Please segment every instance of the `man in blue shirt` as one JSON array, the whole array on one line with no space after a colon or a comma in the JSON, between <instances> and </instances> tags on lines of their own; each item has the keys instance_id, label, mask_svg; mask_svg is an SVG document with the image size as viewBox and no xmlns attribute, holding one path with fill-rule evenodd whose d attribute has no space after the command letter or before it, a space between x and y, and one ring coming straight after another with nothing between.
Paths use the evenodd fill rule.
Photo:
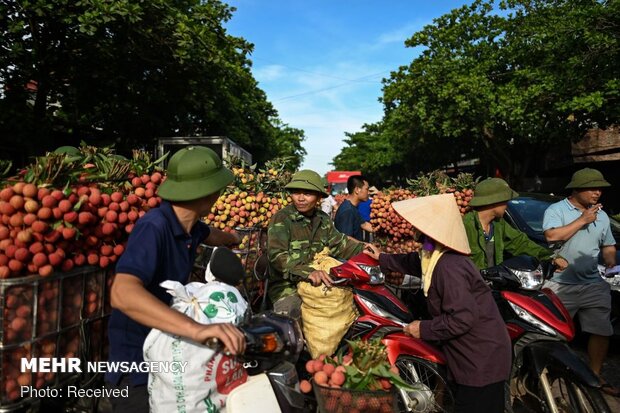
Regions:
<instances>
[{"instance_id":1,"label":"man in blue shirt","mask_svg":"<svg viewBox=\"0 0 620 413\"><path fill-rule=\"evenodd\" d=\"M363 241L363 235L362 230L372 232L372 227L369 222L365 221L356 207L362 202L368 200L369 196L369 187L368 182L362 175L353 175L348 178L347 183L348 196L339 207L334 218L334 225L339 231L359 241Z\"/></svg>"},{"instance_id":2,"label":"man in blue shirt","mask_svg":"<svg viewBox=\"0 0 620 413\"><path fill-rule=\"evenodd\" d=\"M611 300L610 285L601 278L598 269L598 259L601 252L605 266L610 268L616 265L616 242L611 233L610 222L599 201L603 189L610 186L598 170L586 168L574 173L571 182L565 187L572 190L572 194L563 200L551 205L545 212L543 222L544 235L548 242L565 241L559 253L568 261L568 267L563 271L556 273L546 285L556 293L572 316L578 314L582 330L589 333L588 353L590 360L590 366L595 374L599 375L608 350L609 338L614 332L610 321ZM616 396L620 396L620 392L601 380L604 392Z\"/></svg>"},{"instance_id":3,"label":"man in blue shirt","mask_svg":"<svg viewBox=\"0 0 620 413\"><path fill-rule=\"evenodd\" d=\"M191 272L199 243L204 242L211 245L231 245L240 243L238 235L207 227L199 218L208 214L222 191L233 179L233 173L223 166L216 153L205 147L196 146L181 149L170 160L166 179L159 187L158 194L164 200L159 208L152 209L138 220L130 236L124 253L117 262L115 278L111 290L112 313L109 321L110 361L119 362L143 362L143 343L152 327L203 344L213 338L219 339L227 350L234 354L244 352L244 335L231 324L202 325L168 306L172 297L158 284L168 279L186 283ZM111 398L114 412L149 412L149 405L147 387L148 373L127 373L111 372L106 374L106 381L112 388L129 389L129 397Z\"/></svg>"},{"instance_id":4,"label":"man in blue shirt","mask_svg":"<svg viewBox=\"0 0 620 413\"><path fill-rule=\"evenodd\" d=\"M372 200L373 196L379 193L378 189L374 185L368 189L369 197L366 201L361 202L356 206L364 222L370 223L371 219L371 208ZM363 242L372 242L373 240L372 231L362 230ZM369 228L372 230L372 226Z\"/></svg>"}]
</instances>

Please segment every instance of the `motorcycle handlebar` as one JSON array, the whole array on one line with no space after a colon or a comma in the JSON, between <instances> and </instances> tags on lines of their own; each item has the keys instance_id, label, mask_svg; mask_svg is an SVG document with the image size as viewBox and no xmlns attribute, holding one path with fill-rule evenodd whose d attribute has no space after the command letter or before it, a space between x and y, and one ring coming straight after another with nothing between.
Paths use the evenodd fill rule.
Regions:
<instances>
[{"instance_id":1,"label":"motorcycle handlebar","mask_svg":"<svg viewBox=\"0 0 620 413\"><path fill-rule=\"evenodd\" d=\"M332 284L337 285L346 283L349 280L346 278L337 278L332 276Z\"/></svg>"}]
</instances>

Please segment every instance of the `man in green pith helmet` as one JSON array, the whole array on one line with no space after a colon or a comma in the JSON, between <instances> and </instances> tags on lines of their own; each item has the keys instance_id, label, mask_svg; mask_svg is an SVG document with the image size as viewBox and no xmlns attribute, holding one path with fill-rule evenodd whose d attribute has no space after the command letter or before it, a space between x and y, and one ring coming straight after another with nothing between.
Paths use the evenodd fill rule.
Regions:
<instances>
[{"instance_id":1,"label":"man in green pith helmet","mask_svg":"<svg viewBox=\"0 0 620 413\"><path fill-rule=\"evenodd\" d=\"M588 354L592 371L600 377L602 367L608 351L609 338L614 332L610 321L611 301L610 285L601 278L598 268L600 254L605 266L610 269L616 265L616 242L611 231L609 218L603 209L603 205L599 203L603 190L611 186L599 170L588 168L584 168L574 173L570 182L565 188L571 190L571 195L547 208L543 221L544 237L550 242L564 241L560 253L568 259L568 267L557 273L544 285L556 293L572 316L578 315L582 331L590 334L588 345ZM602 390L609 395L620 397L620 389L610 385L601 378Z\"/></svg>"},{"instance_id":2,"label":"man in green pith helmet","mask_svg":"<svg viewBox=\"0 0 620 413\"><path fill-rule=\"evenodd\" d=\"M473 198L470 204L474 209L466 214L463 219L471 250L471 258L479 269L495 266L503 262L507 252L512 256L523 255L533 256L540 260L549 260L554 255L552 250L542 247L528 238L526 234L508 224L503 217L507 208L508 201L520 195L511 189L507 182L500 178L489 178L476 185ZM558 257L553 260L555 265L560 268L565 268L567 264L563 258Z\"/></svg>"},{"instance_id":3,"label":"man in green pith helmet","mask_svg":"<svg viewBox=\"0 0 620 413\"><path fill-rule=\"evenodd\" d=\"M236 245L241 241L237 234L224 232L208 226L199 219L208 214L221 193L233 179L233 173L223 166L217 154L208 147L192 146L180 150L171 157L168 167L166 180L159 186L158 195L165 201L139 219L130 235L125 251L118 261L114 281L111 288L111 302L113 309L109 322L110 362L143 362L143 343L152 327L202 344L215 337L233 354L243 353L245 343L243 334L231 324L216 324L204 325L169 307L171 296L159 284L164 281L171 280L186 283L192 270L198 245L202 242L212 245ZM106 381L111 388L129 390L129 397L116 397L111 399L114 412L136 413L149 411L147 386L148 372L135 372L124 374L120 372L107 372Z\"/></svg>"},{"instance_id":4,"label":"man in green pith helmet","mask_svg":"<svg viewBox=\"0 0 620 413\"><path fill-rule=\"evenodd\" d=\"M350 239L345 235L336 230L330 217L317 207L319 200L328 195L325 191L320 175L312 170L303 170L295 173L290 182L285 187L289 192L293 202L274 215L268 229L268 255L270 263L269 287L267 292L275 311L286 314L295 319L300 319L301 300L297 292L297 283L302 281L311 282L315 287L323 283L330 287L332 280L325 271L315 270L310 266L315 255L326 247L330 249L330 256L337 258L347 259L361 252L365 244Z\"/></svg>"}]
</instances>

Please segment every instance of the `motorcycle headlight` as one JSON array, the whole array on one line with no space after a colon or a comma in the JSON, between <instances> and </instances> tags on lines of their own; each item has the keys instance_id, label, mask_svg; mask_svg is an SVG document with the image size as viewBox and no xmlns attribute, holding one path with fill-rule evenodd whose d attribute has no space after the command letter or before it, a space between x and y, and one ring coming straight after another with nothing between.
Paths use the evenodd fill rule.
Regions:
<instances>
[{"instance_id":1,"label":"motorcycle headlight","mask_svg":"<svg viewBox=\"0 0 620 413\"><path fill-rule=\"evenodd\" d=\"M374 284L380 284L384 283L385 279L384 275L381 271L379 266L371 266L367 265L359 264L359 267L367 273L370 277L369 284L373 285Z\"/></svg>"},{"instance_id":2,"label":"motorcycle headlight","mask_svg":"<svg viewBox=\"0 0 620 413\"><path fill-rule=\"evenodd\" d=\"M512 270L513 274L519 279L522 288L528 290L539 290L542 286L544 282L544 277L543 272L540 266L534 270L530 271L518 270Z\"/></svg>"}]
</instances>

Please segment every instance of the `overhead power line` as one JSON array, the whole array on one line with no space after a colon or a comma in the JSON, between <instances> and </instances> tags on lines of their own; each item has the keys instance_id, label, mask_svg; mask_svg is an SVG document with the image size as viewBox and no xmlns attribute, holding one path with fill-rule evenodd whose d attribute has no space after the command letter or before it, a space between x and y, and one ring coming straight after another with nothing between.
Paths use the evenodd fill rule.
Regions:
<instances>
[{"instance_id":1,"label":"overhead power line","mask_svg":"<svg viewBox=\"0 0 620 413\"><path fill-rule=\"evenodd\" d=\"M296 98L318 93L335 89L355 83L362 79L382 74L387 72L381 72L379 73L372 74L360 78L347 81L344 83L339 84L324 88L318 89L313 90L301 93L280 98L273 100L274 102Z\"/></svg>"}]
</instances>

